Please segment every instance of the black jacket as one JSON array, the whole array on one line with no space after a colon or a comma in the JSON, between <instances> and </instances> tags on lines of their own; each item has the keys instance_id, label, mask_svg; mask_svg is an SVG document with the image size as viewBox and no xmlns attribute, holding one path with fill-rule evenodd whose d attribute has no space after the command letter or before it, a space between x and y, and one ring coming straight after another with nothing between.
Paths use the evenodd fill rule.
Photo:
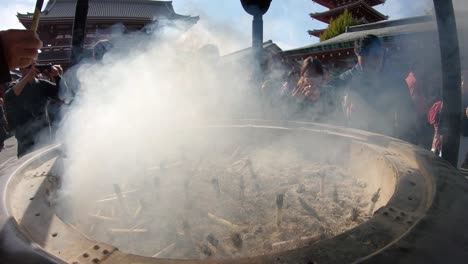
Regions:
<instances>
[{"instance_id":1,"label":"black jacket","mask_svg":"<svg viewBox=\"0 0 468 264\"><path fill-rule=\"evenodd\" d=\"M387 135L411 142L415 141L416 129L416 112L407 87L405 81L386 72L382 72L376 76L372 77L361 70L360 64L342 74L335 82L335 84L343 87L345 98L345 110L349 110L352 105L349 115L349 126L357 128Z\"/></svg>"},{"instance_id":2,"label":"black jacket","mask_svg":"<svg viewBox=\"0 0 468 264\"><path fill-rule=\"evenodd\" d=\"M6 60L6 56L4 53L4 47L3 47L1 39L0 40L0 83L6 83L11 81L11 78L9 70L9 66Z\"/></svg>"},{"instance_id":3,"label":"black jacket","mask_svg":"<svg viewBox=\"0 0 468 264\"><path fill-rule=\"evenodd\" d=\"M5 100L6 112L10 129L14 129L15 127L22 126L32 121L45 118L46 105L49 99L54 98L58 98L59 86L51 82L43 80L35 79L33 83L27 84L20 95L16 95L13 90L14 85L16 85L16 82L10 84L10 86L5 95ZM60 81L56 82L60 84Z\"/></svg>"}]
</instances>

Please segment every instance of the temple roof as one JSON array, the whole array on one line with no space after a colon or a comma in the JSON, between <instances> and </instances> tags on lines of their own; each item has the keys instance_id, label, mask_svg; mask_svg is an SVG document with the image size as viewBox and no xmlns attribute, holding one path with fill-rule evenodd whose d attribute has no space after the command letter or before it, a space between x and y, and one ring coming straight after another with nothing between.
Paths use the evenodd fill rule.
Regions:
<instances>
[{"instance_id":1,"label":"temple roof","mask_svg":"<svg viewBox=\"0 0 468 264\"><path fill-rule=\"evenodd\" d=\"M244 58L252 58L253 54L253 50L252 47L250 47L230 53L223 56L222 57L224 62L228 62L237 61ZM275 43L271 40L269 40L263 43L263 47L266 52L278 53L282 52L282 49Z\"/></svg>"},{"instance_id":2,"label":"temple roof","mask_svg":"<svg viewBox=\"0 0 468 264\"><path fill-rule=\"evenodd\" d=\"M410 34L426 32L436 32L437 28L437 24L432 17L424 16L419 17L415 17L396 20L384 21L371 24L349 27L346 33L325 41L311 45L291 50L283 51L283 56L296 56L307 55L330 51L342 49L349 49L354 48L354 41L363 37L369 34L372 34L380 37L384 39L390 38L396 36L400 36Z\"/></svg>"},{"instance_id":3,"label":"temple roof","mask_svg":"<svg viewBox=\"0 0 468 264\"><path fill-rule=\"evenodd\" d=\"M347 5L354 2L358 2L360 0L311 0L314 2L321 5L331 9L341 6ZM383 4L387 1L383 0L365 0L366 3L370 6L375 6L381 4Z\"/></svg>"},{"instance_id":4,"label":"temple roof","mask_svg":"<svg viewBox=\"0 0 468 264\"><path fill-rule=\"evenodd\" d=\"M321 35L326 29L313 29L315 30L310 30L308 31L309 35L313 36L320 37Z\"/></svg>"},{"instance_id":5,"label":"temple roof","mask_svg":"<svg viewBox=\"0 0 468 264\"><path fill-rule=\"evenodd\" d=\"M142 20L146 21L159 20L187 20L196 23L200 17L185 16L175 13L172 3L172 1L135 0L89 0L89 4L88 19L92 20L96 19L119 20ZM67 19L73 19L75 14L76 0L49 0L44 10L41 14L41 21L60 20ZM22 14L18 13L17 16L22 23L32 19L33 13Z\"/></svg>"},{"instance_id":6,"label":"temple roof","mask_svg":"<svg viewBox=\"0 0 468 264\"><path fill-rule=\"evenodd\" d=\"M310 14L311 17L316 19L322 22L329 24L331 20L336 18L343 13L347 9L357 20L363 19L368 22L373 23L371 22L376 22L388 19L388 17L379 12L373 8L368 4L367 4L365 0L361 0L353 2L347 5L342 6L323 12Z\"/></svg>"}]
</instances>

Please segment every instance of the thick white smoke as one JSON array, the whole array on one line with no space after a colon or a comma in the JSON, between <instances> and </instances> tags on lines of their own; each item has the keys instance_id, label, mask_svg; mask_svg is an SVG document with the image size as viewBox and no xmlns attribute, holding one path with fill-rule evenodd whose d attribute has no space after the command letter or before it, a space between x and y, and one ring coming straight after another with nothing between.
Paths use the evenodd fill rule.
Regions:
<instances>
[{"instance_id":1,"label":"thick white smoke","mask_svg":"<svg viewBox=\"0 0 468 264\"><path fill-rule=\"evenodd\" d=\"M116 48L105 56L102 62L87 62L79 65L76 72L80 85L80 89L74 102L66 114L62 127L58 134L59 140L64 143L67 153L66 167L63 192L76 198L85 197L92 191L102 192L101 187L112 194L112 183L120 183L122 179L128 180L129 176L137 174L146 166L156 165L175 150L175 145L184 144L183 134L191 127L200 125L208 120L240 115L248 111L248 79L250 70L247 64L243 72L232 72L229 65L225 65L215 52L207 54L207 50L199 50L206 44L203 36L209 35L212 40L216 35L210 33L205 29L198 29L202 38L197 37L196 33L185 33L175 30L167 30L158 36L136 35L112 39Z\"/></svg>"}]
</instances>

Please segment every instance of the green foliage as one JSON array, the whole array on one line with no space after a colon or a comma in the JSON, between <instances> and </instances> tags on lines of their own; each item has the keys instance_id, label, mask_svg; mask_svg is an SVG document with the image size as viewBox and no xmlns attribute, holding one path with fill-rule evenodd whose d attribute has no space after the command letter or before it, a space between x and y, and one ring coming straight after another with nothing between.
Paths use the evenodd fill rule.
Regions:
<instances>
[{"instance_id":1,"label":"green foliage","mask_svg":"<svg viewBox=\"0 0 468 264\"><path fill-rule=\"evenodd\" d=\"M345 32L347 27L356 25L357 21L348 10L345 10L343 14L337 17L336 20L331 20L331 22L328 28L322 33L320 37L320 41L324 41L328 39L330 39L341 34Z\"/></svg>"}]
</instances>

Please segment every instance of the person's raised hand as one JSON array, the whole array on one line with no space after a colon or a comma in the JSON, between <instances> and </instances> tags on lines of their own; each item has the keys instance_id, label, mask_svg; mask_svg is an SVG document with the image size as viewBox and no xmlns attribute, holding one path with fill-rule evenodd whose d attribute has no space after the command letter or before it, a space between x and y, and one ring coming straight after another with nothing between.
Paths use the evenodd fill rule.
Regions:
<instances>
[{"instance_id":1,"label":"person's raised hand","mask_svg":"<svg viewBox=\"0 0 468 264\"><path fill-rule=\"evenodd\" d=\"M25 81L27 81L29 83L33 81L37 76L39 73L40 72L36 69L34 64L33 64L26 75L24 77Z\"/></svg>"},{"instance_id":2,"label":"person's raised hand","mask_svg":"<svg viewBox=\"0 0 468 264\"><path fill-rule=\"evenodd\" d=\"M10 70L27 66L37 59L39 49L42 48L42 42L36 33L32 31L28 30L8 30L6 31L0 31L0 41L2 42L3 50L8 66Z\"/></svg>"}]
</instances>

